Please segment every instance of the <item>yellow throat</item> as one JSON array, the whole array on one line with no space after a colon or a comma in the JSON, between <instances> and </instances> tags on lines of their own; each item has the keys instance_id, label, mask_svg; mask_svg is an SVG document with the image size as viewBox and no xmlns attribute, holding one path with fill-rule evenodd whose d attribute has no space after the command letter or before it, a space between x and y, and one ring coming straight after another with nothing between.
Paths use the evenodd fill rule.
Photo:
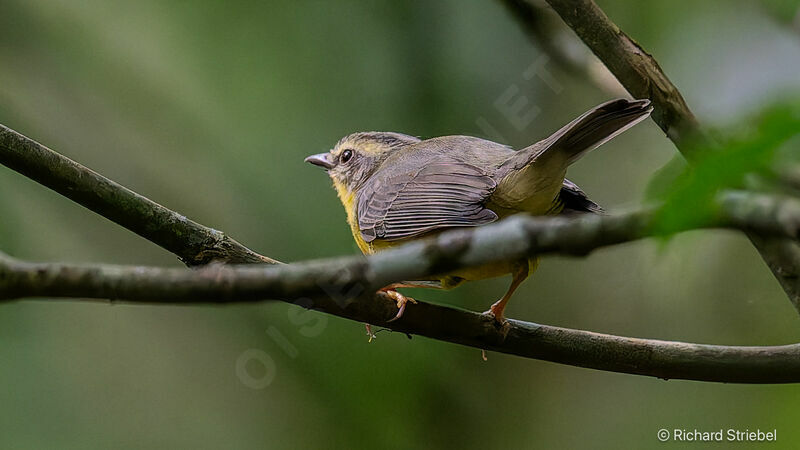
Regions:
<instances>
[{"instance_id":1,"label":"yellow throat","mask_svg":"<svg viewBox=\"0 0 800 450\"><path fill-rule=\"evenodd\" d=\"M353 237L362 253L367 254L371 254L375 252L372 245L368 243L362 238L358 224L358 220L356 216L356 207L355 192L351 191L342 183L334 179L333 184L339 198L346 212L347 217L347 221L350 227Z\"/></svg>"}]
</instances>

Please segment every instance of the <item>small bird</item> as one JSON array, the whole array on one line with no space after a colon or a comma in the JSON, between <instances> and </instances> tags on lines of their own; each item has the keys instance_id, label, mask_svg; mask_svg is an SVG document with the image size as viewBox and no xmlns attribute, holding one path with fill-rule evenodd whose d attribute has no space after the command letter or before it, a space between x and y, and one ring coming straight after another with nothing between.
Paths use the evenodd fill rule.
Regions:
<instances>
[{"instance_id":1,"label":"small bird","mask_svg":"<svg viewBox=\"0 0 800 450\"><path fill-rule=\"evenodd\" d=\"M347 214L347 221L357 245L364 254L370 254L455 227L472 227L490 223L514 214L551 215L573 212L601 213L602 209L576 185L565 178L567 168L585 154L648 117L652 109L649 100L616 99L602 104L586 112L545 139L518 151L492 141L466 136L443 136L424 140L404 134L391 132L357 132L342 138L331 151L306 157L305 161L326 169ZM516 289L537 268L538 260L534 257L518 261L493 263L434 276L425 279L391 284L378 291L397 302L398 313L391 321L401 317L408 301L414 303L413 299L398 292L399 288L416 287L451 289L465 282L512 274L512 282L506 293L486 311L500 324L505 323L504 308Z\"/></svg>"}]
</instances>

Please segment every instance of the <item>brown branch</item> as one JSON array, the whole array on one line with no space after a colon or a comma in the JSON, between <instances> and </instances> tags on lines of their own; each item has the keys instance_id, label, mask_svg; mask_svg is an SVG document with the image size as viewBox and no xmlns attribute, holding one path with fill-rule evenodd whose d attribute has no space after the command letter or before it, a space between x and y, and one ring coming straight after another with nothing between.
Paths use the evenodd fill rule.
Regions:
<instances>
[{"instance_id":1,"label":"brown branch","mask_svg":"<svg viewBox=\"0 0 800 450\"><path fill-rule=\"evenodd\" d=\"M73 297L122 300L139 303L232 303L278 299L361 322L382 324L395 313L394 301L371 294L386 283L499 260L554 253L583 255L597 248L642 238L652 233L653 209L614 216L588 216L569 218L516 217L484 227L446 232L432 239L415 242L365 258L360 256L285 265L257 266L211 265L195 270L99 265L34 264L17 261L0 254L0 299L7 300L26 297ZM492 318L481 314L421 302L408 309L401 320L386 325L393 330L505 353L590 368L658 377L727 382L758 383L800 382L800 344L768 347L727 347L627 338L511 320L506 327L498 327ZM769 236L797 236L800 231L800 201L738 192L726 193L716 202L720 213L705 226L722 226L751 229Z\"/></svg>"},{"instance_id":2,"label":"brown branch","mask_svg":"<svg viewBox=\"0 0 800 450\"><path fill-rule=\"evenodd\" d=\"M358 292L340 296L345 300L376 290L391 283L409 279L424 279L430 276L502 261L515 261L531 257L555 254L568 255L585 255L599 248L661 235L660 228L653 226L660 212L653 208L614 215L589 215L553 217L517 216L486 226L451 230L430 238L415 241L365 257L361 255L266 267L209 265L195 271L141 267L34 264L19 262L0 254L0 301L25 297L78 297L123 299L143 303L186 302L193 303L216 302L251 302L269 298L289 300L328 293L326 287L340 293L357 284ZM766 239L781 237L796 239L800 236L800 200L738 191L722 193L714 204L715 214L705 223L684 223L676 231L715 227L754 231ZM392 316L368 318L377 324Z\"/></svg>"},{"instance_id":3,"label":"brown branch","mask_svg":"<svg viewBox=\"0 0 800 450\"><path fill-rule=\"evenodd\" d=\"M564 72L579 79L593 83L600 89L616 97L626 91L610 72L592 53L580 48L580 44L568 27L561 23L557 15L551 11L543 0L501 0L515 20L519 23L541 50Z\"/></svg>"},{"instance_id":4,"label":"brown branch","mask_svg":"<svg viewBox=\"0 0 800 450\"><path fill-rule=\"evenodd\" d=\"M496 328L493 318L481 314L423 302L408 308L402 319L390 324L393 330L473 347L558 363L609 371L662 378L734 383L800 383L800 344L777 346L749 347L706 345L623 337L510 320L507 330ZM14 263L10 266L14 272L36 272L62 287L78 280L95 282L105 276L109 277L99 285L116 286L117 298L138 298L149 302L173 289L172 301L186 299L194 304L203 300L216 302L221 300L246 301L282 291L281 299L356 321L377 323L375 317L387 318L394 315L394 302L385 298L369 296L351 301L343 301L335 295L320 295L298 298L311 284L291 293L282 281L297 275L294 265L236 267L216 265L192 271L176 269L130 268L115 266L70 266L51 264ZM321 271L330 270L330 263L319 266L308 266L305 270L328 291L335 289L352 289L353 278L344 271L336 278L321 276ZM120 289L128 275L130 292ZM0 274L4 264L0 257Z\"/></svg>"},{"instance_id":5,"label":"brown branch","mask_svg":"<svg viewBox=\"0 0 800 450\"><path fill-rule=\"evenodd\" d=\"M588 68L590 61L580 59L565 49L563 43L559 41L557 37L560 32L556 27L557 23L552 22L545 9L532 1L520 0L504 0L503 3L530 36L538 45L544 53L550 56L559 67L570 74L581 77L589 77Z\"/></svg>"},{"instance_id":6,"label":"brown branch","mask_svg":"<svg viewBox=\"0 0 800 450\"><path fill-rule=\"evenodd\" d=\"M695 146L688 145L691 138L701 135L699 125L677 88L670 81L654 58L610 20L604 12L591 0L547 0L548 4L559 14L564 21L608 68L631 94L634 98L650 98L654 107L652 118L676 144L687 159L692 160Z\"/></svg>"},{"instance_id":7,"label":"brown branch","mask_svg":"<svg viewBox=\"0 0 800 450\"><path fill-rule=\"evenodd\" d=\"M800 312L800 268L800 246L796 241L780 238L773 238L761 236L755 233L747 233L748 237L761 254L786 293L795 309Z\"/></svg>"},{"instance_id":8,"label":"brown branch","mask_svg":"<svg viewBox=\"0 0 800 450\"><path fill-rule=\"evenodd\" d=\"M201 265L216 261L224 261L234 263L264 263L275 264L279 261L259 255L221 232L201 225L120 185L52 150L0 124L0 163L57 192L175 254L187 265Z\"/></svg>"},{"instance_id":9,"label":"brown branch","mask_svg":"<svg viewBox=\"0 0 800 450\"><path fill-rule=\"evenodd\" d=\"M679 91L664 73L655 59L608 18L593 0L547 0L548 4L559 14L564 21L609 69L635 98L650 98L654 107L652 118L665 132L689 162L696 161L698 150L712 148L691 111ZM747 233L751 240L795 307L800 311L800 247L788 240L765 242L756 235Z\"/></svg>"}]
</instances>

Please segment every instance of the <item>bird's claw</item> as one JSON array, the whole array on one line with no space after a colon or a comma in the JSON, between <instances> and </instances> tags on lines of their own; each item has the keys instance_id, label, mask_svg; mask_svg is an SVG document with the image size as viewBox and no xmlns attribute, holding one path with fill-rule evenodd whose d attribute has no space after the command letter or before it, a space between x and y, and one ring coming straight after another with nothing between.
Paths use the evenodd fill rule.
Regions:
<instances>
[{"instance_id":1,"label":"bird's claw","mask_svg":"<svg viewBox=\"0 0 800 450\"><path fill-rule=\"evenodd\" d=\"M492 318L494 327L499 330L504 339L506 337L511 328L511 325L508 320L504 317L503 313L502 308L495 308L495 305L492 305L489 310L484 312L483 314Z\"/></svg>"},{"instance_id":2,"label":"bird's claw","mask_svg":"<svg viewBox=\"0 0 800 450\"><path fill-rule=\"evenodd\" d=\"M396 321L402 317L408 302L414 304L418 303L412 298L404 295L395 290L384 290L380 292L387 296L391 299L396 301L398 311L394 318L387 321L386 323Z\"/></svg>"},{"instance_id":3,"label":"bird's claw","mask_svg":"<svg viewBox=\"0 0 800 450\"><path fill-rule=\"evenodd\" d=\"M498 307L495 303L490 308L490 309L484 312L483 314L487 315L494 319L494 320L498 326L502 326L508 323L507 319L504 316L504 312L502 307Z\"/></svg>"}]
</instances>

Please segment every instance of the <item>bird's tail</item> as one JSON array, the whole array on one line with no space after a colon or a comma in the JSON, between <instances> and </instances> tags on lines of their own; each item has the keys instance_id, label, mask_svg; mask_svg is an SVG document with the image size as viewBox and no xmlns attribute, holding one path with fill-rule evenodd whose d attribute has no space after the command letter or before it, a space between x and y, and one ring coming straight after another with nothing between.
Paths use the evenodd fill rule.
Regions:
<instances>
[{"instance_id":1,"label":"bird's tail","mask_svg":"<svg viewBox=\"0 0 800 450\"><path fill-rule=\"evenodd\" d=\"M617 99L602 104L588 111L560 129L547 138L529 147L516 152L508 161L513 168L518 169L532 163L536 165L548 165L553 162L565 168L576 161L585 154L599 146L648 117L653 108L648 99L638 100Z\"/></svg>"},{"instance_id":2,"label":"bird's tail","mask_svg":"<svg viewBox=\"0 0 800 450\"><path fill-rule=\"evenodd\" d=\"M516 152L503 162L498 172L501 180L492 197L494 203L508 209L528 212L534 214L546 214L556 210L565 205L559 194L562 190L567 167L589 151L604 143L647 117L652 110L649 100L631 100L619 99L602 104L585 113L547 138L529 147ZM579 209L586 210L590 206L586 204Z\"/></svg>"}]
</instances>

